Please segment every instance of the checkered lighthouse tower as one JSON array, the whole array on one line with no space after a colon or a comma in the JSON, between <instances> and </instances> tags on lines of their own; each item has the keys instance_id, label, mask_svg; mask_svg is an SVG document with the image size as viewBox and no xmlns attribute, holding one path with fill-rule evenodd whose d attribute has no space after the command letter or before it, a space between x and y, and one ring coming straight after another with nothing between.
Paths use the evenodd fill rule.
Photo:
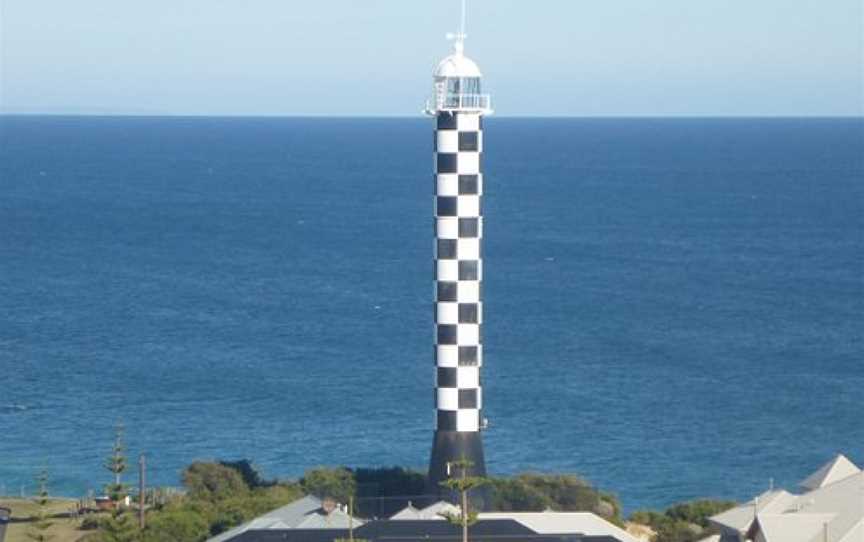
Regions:
<instances>
[{"instance_id":1,"label":"checkered lighthouse tower","mask_svg":"<svg viewBox=\"0 0 864 542\"><path fill-rule=\"evenodd\" d=\"M427 104L426 111L435 121L434 155L435 173L435 289L436 387L435 392L436 426L429 470L429 489L431 493L441 493L439 482L448 478L448 463L465 459L474 463L470 474L485 475L485 463L481 434L485 421L482 416L483 398L480 374L483 363L482 332L483 311L481 286L483 277L482 252L483 222L481 203L484 182L481 164L483 145L482 117L491 113L489 96L481 93L481 73L477 65L464 54L464 1L462 31L455 37L455 52L439 63L434 75L433 97Z\"/></svg>"}]
</instances>

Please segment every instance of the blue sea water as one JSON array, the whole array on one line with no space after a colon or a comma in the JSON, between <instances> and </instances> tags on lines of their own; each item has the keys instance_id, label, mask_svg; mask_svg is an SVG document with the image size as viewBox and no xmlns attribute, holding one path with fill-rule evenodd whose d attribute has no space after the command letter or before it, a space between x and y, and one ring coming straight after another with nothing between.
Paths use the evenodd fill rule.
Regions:
<instances>
[{"instance_id":1,"label":"blue sea water","mask_svg":"<svg viewBox=\"0 0 864 542\"><path fill-rule=\"evenodd\" d=\"M55 492L76 496L109 481L102 466L117 419L125 421L130 454L148 453L152 483L176 484L181 467L199 458L252 458L270 476L295 477L313 465L410 465L425 469L432 437L433 333L431 124L423 119L298 119L6 117L0 127L0 492L30 491L37 469L49 467ZM485 437L489 471L500 474L531 470L576 472L621 497L627 508L656 507L695 497L748 498L770 484L790 486L839 451L864 464L864 121L852 119L626 119L491 119L486 123L485 402L491 426Z\"/></svg>"}]
</instances>

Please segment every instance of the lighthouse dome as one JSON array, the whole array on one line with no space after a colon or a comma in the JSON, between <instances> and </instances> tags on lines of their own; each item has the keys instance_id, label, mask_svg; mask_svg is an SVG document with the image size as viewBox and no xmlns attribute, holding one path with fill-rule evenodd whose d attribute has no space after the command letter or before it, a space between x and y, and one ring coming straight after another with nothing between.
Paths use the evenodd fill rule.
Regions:
<instances>
[{"instance_id":1,"label":"lighthouse dome","mask_svg":"<svg viewBox=\"0 0 864 542\"><path fill-rule=\"evenodd\" d=\"M455 43L455 51L439 63L434 74L434 82L432 98L428 102L425 110L427 114L436 115L442 112L470 112L484 114L491 114L490 99L488 94L482 94L481 71L475 62L464 55L464 43L460 40Z\"/></svg>"},{"instance_id":2,"label":"lighthouse dome","mask_svg":"<svg viewBox=\"0 0 864 542\"><path fill-rule=\"evenodd\" d=\"M475 62L460 52L456 52L442 60L438 65L435 71L435 77L452 78L478 78L482 76L479 68Z\"/></svg>"}]
</instances>

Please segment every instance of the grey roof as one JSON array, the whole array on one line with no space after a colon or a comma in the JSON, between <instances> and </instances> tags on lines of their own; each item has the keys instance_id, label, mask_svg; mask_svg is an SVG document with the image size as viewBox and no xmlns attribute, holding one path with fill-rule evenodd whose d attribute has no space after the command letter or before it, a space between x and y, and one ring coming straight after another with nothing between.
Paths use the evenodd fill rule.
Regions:
<instances>
[{"instance_id":1,"label":"grey roof","mask_svg":"<svg viewBox=\"0 0 864 542\"><path fill-rule=\"evenodd\" d=\"M348 530L327 530L319 529L307 530L299 529L277 530L256 530L252 529L244 532L233 538L231 542L332 542L339 539L348 539L349 535Z\"/></svg>"},{"instance_id":2,"label":"grey roof","mask_svg":"<svg viewBox=\"0 0 864 542\"><path fill-rule=\"evenodd\" d=\"M809 540L818 535L822 535L826 524L830 522L835 516L831 514L784 513L786 514L758 514L758 527L766 541L790 541L797 540L804 541Z\"/></svg>"},{"instance_id":3,"label":"grey roof","mask_svg":"<svg viewBox=\"0 0 864 542\"><path fill-rule=\"evenodd\" d=\"M749 531L761 533L762 540L767 542L858 542L857 534L864 534L864 473L844 457L839 456L806 479L805 483L816 488L801 495L794 495L784 491L770 492L746 504L712 517L710 521L722 527L744 533Z\"/></svg>"},{"instance_id":4,"label":"grey roof","mask_svg":"<svg viewBox=\"0 0 864 542\"><path fill-rule=\"evenodd\" d=\"M844 455L840 454L806 479L800 483L801 487L808 490L815 490L859 473L862 471L847 458Z\"/></svg>"},{"instance_id":5,"label":"grey roof","mask_svg":"<svg viewBox=\"0 0 864 542\"><path fill-rule=\"evenodd\" d=\"M353 533L356 538L378 542L428 542L432 540L443 542L458 542L462 540L460 528L445 521L416 520L412 521L385 521L370 521ZM525 542L623 542L615 537L583 535L578 533L540 534L535 533L516 520L480 520L470 528L471 540L507 540ZM343 530L250 530L239 535L235 542L331 542L335 539L348 537L347 531Z\"/></svg>"},{"instance_id":6,"label":"grey roof","mask_svg":"<svg viewBox=\"0 0 864 542\"><path fill-rule=\"evenodd\" d=\"M410 503L404 508L389 518L391 520L398 521L421 520L444 520L446 515L451 514L459 514L460 510L457 506L445 501L439 501L420 509L416 508Z\"/></svg>"},{"instance_id":7,"label":"grey roof","mask_svg":"<svg viewBox=\"0 0 864 542\"><path fill-rule=\"evenodd\" d=\"M757 512L769 514L782 512L788 509L797 500L797 496L782 490L773 490L763 493L748 502L714 516L710 519L714 523L743 534L750 530L755 521Z\"/></svg>"},{"instance_id":8,"label":"grey roof","mask_svg":"<svg viewBox=\"0 0 864 542\"><path fill-rule=\"evenodd\" d=\"M460 533L461 528L446 521L415 520L411 521L396 521L385 520L370 522L355 531L356 536L369 539L388 538L431 538ZM530 529L515 521L509 520L480 520L471 526L470 530L473 536L498 535L528 535L535 534Z\"/></svg>"},{"instance_id":9,"label":"grey roof","mask_svg":"<svg viewBox=\"0 0 864 542\"><path fill-rule=\"evenodd\" d=\"M508 512L482 513L478 516L480 520L509 519L517 521L538 534L560 534L571 533L602 537L606 536L622 542L640 542L637 538L595 514L588 512L560 512L547 511L543 512Z\"/></svg>"},{"instance_id":10,"label":"grey roof","mask_svg":"<svg viewBox=\"0 0 864 542\"><path fill-rule=\"evenodd\" d=\"M392 520L402 521L405 520L412 520L421 519L421 514L420 510L414 507L410 502L406 507L389 518Z\"/></svg>"},{"instance_id":11,"label":"grey roof","mask_svg":"<svg viewBox=\"0 0 864 542\"><path fill-rule=\"evenodd\" d=\"M348 514L340 509L335 510L329 514L323 513L321 500L313 496L306 496L285 506L279 508L210 539L207 542L227 542L247 531L301 529L305 530L320 529L347 529L350 521ZM355 517L353 521L354 526L358 527L364 523Z\"/></svg>"}]
</instances>

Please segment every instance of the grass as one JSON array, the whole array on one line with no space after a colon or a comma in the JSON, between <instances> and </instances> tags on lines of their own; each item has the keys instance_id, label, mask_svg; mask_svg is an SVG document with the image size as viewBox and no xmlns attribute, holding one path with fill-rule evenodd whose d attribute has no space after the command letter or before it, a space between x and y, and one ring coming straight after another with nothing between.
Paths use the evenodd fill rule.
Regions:
<instances>
[{"instance_id":1,"label":"grass","mask_svg":"<svg viewBox=\"0 0 864 542\"><path fill-rule=\"evenodd\" d=\"M52 499L48 506L48 513L52 515L64 514L64 517L52 517L53 526L47 532L53 536L52 542L76 542L88 533L79 529L81 519L72 519L65 516L69 511L75 508L76 501L63 499ZM38 505L28 499L12 499L0 497L0 507L10 508L12 512L12 521L7 525L6 542L28 542L27 534L30 517L38 511Z\"/></svg>"}]
</instances>

